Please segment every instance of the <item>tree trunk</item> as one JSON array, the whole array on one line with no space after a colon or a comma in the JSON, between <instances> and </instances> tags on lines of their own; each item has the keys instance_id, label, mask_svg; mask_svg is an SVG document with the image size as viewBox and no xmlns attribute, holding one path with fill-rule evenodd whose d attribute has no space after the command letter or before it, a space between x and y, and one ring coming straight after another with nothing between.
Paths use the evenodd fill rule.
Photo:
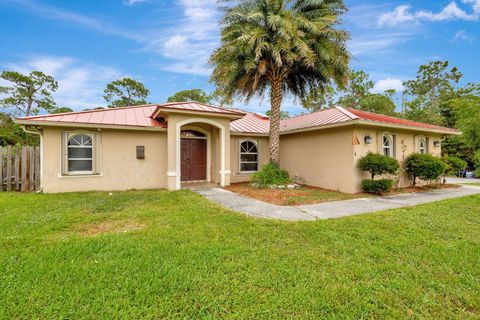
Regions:
<instances>
[{"instance_id":1,"label":"tree trunk","mask_svg":"<svg viewBox=\"0 0 480 320\"><path fill-rule=\"evenodd\" d=\"M24 116L29 117L30 115L32 106L33 102L33 101L30 97L27 102L27 104L26 115Z\"/></svg>"},{"instance_id":2,"label":"tree trunk","mask_svg":"<svg viewBox=\"0 0 480 320\"><path fill-rule=\"evenodd\" d=\"M283 95L282 84L282 80L275 80L271 82L271 89L270 96L271 100L270 127L269 137L270 157L270 161L275 164L279 165L279 155L280 143L279 139L280 127L280 114Z\"/></svg>"}]
</instances>

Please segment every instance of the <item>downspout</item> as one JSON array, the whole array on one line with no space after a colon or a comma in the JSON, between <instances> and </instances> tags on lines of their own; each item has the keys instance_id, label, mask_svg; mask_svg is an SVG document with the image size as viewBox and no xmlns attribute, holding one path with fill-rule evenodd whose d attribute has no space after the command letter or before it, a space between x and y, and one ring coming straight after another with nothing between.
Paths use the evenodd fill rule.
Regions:
<instances>
[{"instance_id":1,"label":"downspout","mask_svg":"<svg viewBox=\"0 0 480 320\"><path fill-rule=\"evenodd\" d=\"M43 192L43 168L44 164L43 159L43 132L33 131L28 130L26 127L27 126L21 126L25 133L37 135L40 137L40 189L36 192L39 193Z\"/></svg>"}]
</instances>

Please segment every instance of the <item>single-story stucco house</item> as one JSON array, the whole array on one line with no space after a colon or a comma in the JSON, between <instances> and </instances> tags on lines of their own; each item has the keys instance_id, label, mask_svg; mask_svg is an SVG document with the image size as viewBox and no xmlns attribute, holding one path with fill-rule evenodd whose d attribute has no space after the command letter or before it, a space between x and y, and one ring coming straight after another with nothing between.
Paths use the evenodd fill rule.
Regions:
<instances>
[{"instance_id":1,"label":"single-story stucco house","mask_svg":"<svg viewBox=\"0 0 480 320\"><path fill-rule=\"evenodd\" d=\"M41 178L42 190L47 193L93 190L119 190L157 188L180 189L183 183L203 181L225 186L231 183L248 181L251 174L269 161L268 137L269 119L258 114L232 109L227 109L194 102L155 104L138 106L26 117L16 119L17 123L26 126L38 126L41 131ZM429 153L440 157L442 140L445 136L459 134L457 130L357 110L336 107L290 118L281 121L280 152L280 164L298 181L305 184L350 193L360 192L360 181L368 175L356 168L357 161L369 151L381 153L401 160L412 152ZM405 185L409 182L402 177L401 185Z\"/></svg>"}]
</instances>

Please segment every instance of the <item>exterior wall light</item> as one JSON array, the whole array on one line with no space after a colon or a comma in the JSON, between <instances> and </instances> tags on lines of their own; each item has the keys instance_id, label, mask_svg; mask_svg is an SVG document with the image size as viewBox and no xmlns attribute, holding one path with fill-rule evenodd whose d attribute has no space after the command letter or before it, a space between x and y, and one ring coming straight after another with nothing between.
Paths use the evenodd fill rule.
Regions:
<instances>
[{"instance_id":1,"label":"exterior wall light","mask_svg":"<svg viewBox=\"0 0 480 320\"><path fill-rule=\"evenodd\" d=\"M365 143L368 144L372 144L373 140L373 138L369 135L367 134L364 138Z\"/></svg>"},{"instance_id":2,"label":"exterior wall light","mask_svg":"<svg viewBox=\"0 0 480 320\"><path fill-rule=\"evenodd\" d=\"M440 141L436 140L438 141L434 141L433 145L435 145L433 146L437 148L440 147Z\"/></svg>"}]
</instances>

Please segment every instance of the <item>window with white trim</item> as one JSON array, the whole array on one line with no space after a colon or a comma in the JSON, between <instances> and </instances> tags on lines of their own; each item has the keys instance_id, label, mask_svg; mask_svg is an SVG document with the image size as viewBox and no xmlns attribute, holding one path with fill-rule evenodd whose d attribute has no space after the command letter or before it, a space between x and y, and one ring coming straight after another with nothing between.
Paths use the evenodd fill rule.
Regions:
<instances>
[{"instance_id":1,"label":"window with white trim","mask_svg":"<svg viewBox=\"0 0 480 320\"><path fill-rule=\"evenodd\" d=\"M240 143L240 172L253 172L258 171L258 150L257 143L249 140L245 140Z\"/></svg>"},{"instance_id":2,"label":"window with white trim","mask_svg":"<svg viewBox=\"0 0 480 320\"><path fill-rule=\"evenodd\" d=\"M95 173L95 135L86 133L65 133L65 147L64 170L64 174L91 174Z\"/></svg>"},{"instance_id":3,"label":"window with white trim","mask_svg":"<svg viewBox=\"0 0 480 320\"><path fill-rule=\"evenodd\" d=\"M393 149L393 136L391 135L383 135L383 141L382 150L384 155L389 157L393 157L394 156Z\"/></svg>"},{"instance_id":4,"label":"window with white trim","mask_svg":"<svg viewBox=\"0 0 480 320\"><path fill-rule=\"evenodd\" d=\"M420 154L426 154L427 152L427 139L424 137L420 137L419 140L419 150L418 150Z\"/></svg>"}]
</instances>

